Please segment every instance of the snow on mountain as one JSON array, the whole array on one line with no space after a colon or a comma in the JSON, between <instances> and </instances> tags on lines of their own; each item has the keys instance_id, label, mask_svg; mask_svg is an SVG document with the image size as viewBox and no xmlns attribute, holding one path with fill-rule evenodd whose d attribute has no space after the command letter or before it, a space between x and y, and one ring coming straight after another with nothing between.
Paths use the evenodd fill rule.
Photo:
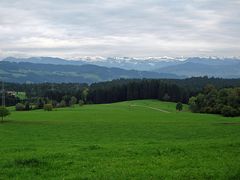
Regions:
<instances>
[{"instance_id":1,"label":"snow on mountain","mask_svg":"<svg viewBox=\"0 0 240 180\"><path fill-rule=\"evenodd\" d=\"M222 65L232 65L236 64L240 62L239 58L230 58L208 57L188 57L190 58L183 57L179 57L175 58L166 56L160 57L112 57L90 56L86 56L84 57L77 57L72 60L67 60L59 58L45 57L18 58L10 57L4 59L4 61L17 62L26 62L46 64L53 64L72 65L76 65L91 64L100 66L111 67L115 67L124 69L129 70L154 71L158 70L162 68L183 64L189 62L200 64L215 66Z\"/></svg>"}]
</instances>

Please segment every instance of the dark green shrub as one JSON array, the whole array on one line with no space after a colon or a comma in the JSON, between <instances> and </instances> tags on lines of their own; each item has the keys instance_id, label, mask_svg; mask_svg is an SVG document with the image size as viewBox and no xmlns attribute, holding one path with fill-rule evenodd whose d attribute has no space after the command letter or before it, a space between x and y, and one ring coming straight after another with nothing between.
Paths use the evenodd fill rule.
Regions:
<instances>
[{"instance_id":1,"label":"dark green shrub","mask_svg":"<svg viewBox=\"0 0 240 180\"><path fill-rule=\"evenodd\" d=\"M181 111L182 111L183 107L182 103L180 102L179 101L176 105L176 110Z\"/></svg>"},{"instance_id":2,"label":"dark green shrub","mask_svg":"<svg viewBox=\"0 0 240 180\"><path fill-rule=\"evenodd\" d=\"M25 109L25 108L24 104L20 103L17 103L15 106L15 110L18 111L24 111Z\"/></svg>"},{"instance_id":3,"label":"dark green shrub","mask_svg":"<svg viewBox=\"0 0 240 180\"><path fill-rule=\"evenodd\" d=\"M26 102L25 105L25 110L27 111L31 110L31 107L29 102Z\"/></svg>"},{"instance_id":4,"label":"dark green shrub","mask_svg":"<svg viewBox=\"0 0 240 180\"><path fill-rule=\"evenodd\" d=\"M53 108L52 104L45 104L44 106L44 110L47 111L52 111L53 109Z\"/></svg>"},{"instance_id":5,"label":"dark green shrub","mask_svg":"<svg viewBox=\"0 0 240 180\"><path fill-rule=\"evenodd\" d=\"M226 117L234 117L239 115L238 112L238 110L233 108L230 106L224 106L222 109L221 114Z\"/></svg>"}]
</instances>

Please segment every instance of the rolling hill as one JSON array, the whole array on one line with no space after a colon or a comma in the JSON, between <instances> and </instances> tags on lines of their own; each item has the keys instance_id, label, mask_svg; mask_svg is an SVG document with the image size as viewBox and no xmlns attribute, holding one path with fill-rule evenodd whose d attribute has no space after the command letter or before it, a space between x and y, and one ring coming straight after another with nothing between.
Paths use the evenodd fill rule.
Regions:
<instances>
[{"instance_id":1,"label":"rolling hill","mask_svg":"<svg viewBox=\"0 0 240 180\"><path fill-rule=\"evenodd\" d=\"M67 65L80 66L88 64L110 68L120 68L125 70L148 71L159 73L164 73L159 77L176 78L182 77L203 76L229 78L240 78L240 60L237 58L216 58L212 57L204 58L200 57L180 58L158 57L141 58L119 57L110 57L106 58L98 57L92 57L84 58L77 60L67 60L59 58L46 57L42 57L20 58L9 57L2 60L4 61L11 62L16 62L20 63L25 62L37 64L46 64L63 65ZM173 77L173 74L178 75Z\"/></svg>"},{"instance_id":2,"label":"rolling hill","mask_svg":"<svg viewBox=\"0 0 240 180\"><path fill-rule=\"evenodd\" d=\"M229 118L206 114L196 114L187 111L187 105L182 112L177 112L175 108L176 104L151 100L143 100L141 101L132 101L110 104L77 106L70 108L55 109L51 113L41 110L17 112L13 110L11 115L0 126L0 154L0 179L150 179L239 179L239 164L240 158L239 154L240 144L240 118Z\"/></svg>"},{"instance_id":3,"label":"rolling hill","mask_svg":"<svg viewBox=\"0 0 240 180\"><path fill-rule=\"evenodd\" d=\"M156 72L167 73L173 73L179 76L185 76L190 77L195 76L207 76L212 77L231 78L240 78L240 61L235 63L236 64L229 64L225 63L221 64L210 64L192 61L185 61L187 62L181 64L165 67L156 70Z\"/></svg>"},{"instance_id":4,"label":"rolling hill","mask_svg":"<svg viewBox=\"0 0 240 180\"><path fill-rule=\"evenodd\" d=\"M150 72L146 71L126 70L118 68L110 68L93 65L86 64L77 66L78 65L62 65L44 64L40 64L25 62L18 62L20 63L15 62L1 61L0 64L0 75L4 80L9 82L26 83L30 83L53 82L57 83L66 82L89 83L104 81L115 79L124 78L173 78L171 79L177 78L181 78L173 74L165 73Z\"/></svg>"}]
</instances>

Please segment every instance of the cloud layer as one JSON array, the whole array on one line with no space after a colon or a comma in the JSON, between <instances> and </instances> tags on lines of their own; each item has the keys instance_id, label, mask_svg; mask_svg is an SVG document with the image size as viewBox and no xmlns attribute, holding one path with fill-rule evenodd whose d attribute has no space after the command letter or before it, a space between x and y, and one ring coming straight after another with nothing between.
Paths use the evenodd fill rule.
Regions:
<instances>
[{"instance_id":1,"label":"cloud layer","mask_svg":"<svg viewBox=\"0 0 240 180\"><path fill-rule=\"evenodd\" d=\"M39 1L33 0L0 0L0 57L13 56L55 56L67 58L76 58L84 56L136 56L140 57L151 56L240 56L240 0L185 0L181 1L177 0L124 0L120 1L114 0L43 0Z\"/></svg>"}]
</instances>

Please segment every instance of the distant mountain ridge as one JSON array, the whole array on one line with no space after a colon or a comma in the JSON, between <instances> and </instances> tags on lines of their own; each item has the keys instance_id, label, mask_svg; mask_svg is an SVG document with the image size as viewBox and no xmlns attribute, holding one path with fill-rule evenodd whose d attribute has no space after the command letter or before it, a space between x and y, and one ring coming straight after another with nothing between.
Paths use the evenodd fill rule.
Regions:
<instances>
[{"instance_id":1,"label":"distant mountain ridge","mask_svg":"<svg viewBox=\"0 0 240 180\"><path fill-rule=\"evenodd\" d=\"M47 64L64 65L80 65L87 64L82 61L78 61L66 60L61 58L45 57L39 57L23 58L8 57L4 59L1 61L16 62L26 62L40 64Z\"/></svg>"},{"instance_id":2,"label":"distant mountain ridge","mask_svg":"<svg viewBox=\"0 0 240 180\"><path fill-rule=\"evenodd\" d=\"M9 57L4 59L1 61L16 62L26 62L42 64L46 64L67 65L78 65L89 64L107 67L111 68L113 67L120 68L128 70L132 70L149 71L153 70L157 68L165 67L171 65L179 64L181 62L178 60L174 59L170 59L166 57L164 58L139 58L117 57L113 57L103 58L98 57L91 59L93 58L88 57L79 59L80 60L66 60L61 58L45 57L41 57L21 58Z\"/></svg>"},{"instance_id":3,"label":"distant mountain ridge","mask_svg":"<svg viewBox=\"0 0 240 180\"><path fill-rule=\"evenodd\" d=\"M181 64L165 67L155 70L155 72L160 72L164 73L168 72L169 73L173 73L180 76L192 77L195 76L195 77L200 76L218 77L223 78L240 78L240 61L238 60L232 60L226 61L228 60L221 61L215 60L212 62L208 62L206 59L201 62L190 59L185 62Z\"/></svg>"},{"instance_id":4,"label":"distant mountain ridge","mask_svg":"<svg viewBox=\"0 0 240 180\"><path fill-rule=\"evenodd\" d=\"M20 58L8 57L2 61L15 62L26 62L42 64L68 65L80 66L87 64L95 65L110 68L119 68L127 70L145 71L149 71L157 73L174 74L181 77L204 76L214 77L231 78L240 78L240 59L236 58L232 58L200 57L180 58L158 57L141 58L119 57L110 57L106 58L98 57L91 58L91 57L84 58L77 60L67 60L59 58L45 57Z\"/></svg>"},{"instance_id":5,"label":"distant mountain ridge","mask_svg":"<svg viewBox=\"0 0 240 180\"><path fill-rule=\"evenodd\" d=\"M91 83L103 81L107 81L115 79L126 78L157 78L155 79L162 78L168 78L175 79L182 78L173 74L165 73L150 72L146 71L126 70L118 68L110 68L93 65L86 64L77 66L75 65L63 65L45 64L41 64L25 62L16 62L0 61L0 75L3 80L8 82L27 83L37 83L48 82L63 83L61 82L68 83L70 82L75 83Z\"/></svg>"}]
</instances>

